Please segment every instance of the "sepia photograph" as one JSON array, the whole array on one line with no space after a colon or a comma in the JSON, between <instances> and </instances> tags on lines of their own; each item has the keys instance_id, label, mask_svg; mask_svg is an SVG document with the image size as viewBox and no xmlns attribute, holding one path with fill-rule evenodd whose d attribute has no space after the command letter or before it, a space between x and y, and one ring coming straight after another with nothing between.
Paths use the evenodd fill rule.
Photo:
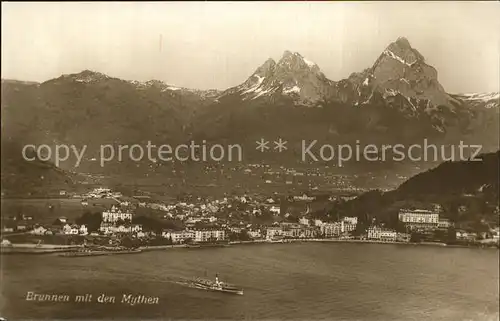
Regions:
<instances>
[{"instance_id":1,"label":"sepia photograph","mask_svg":"<svg viewBox=\"0 0 500 321\"><path fill-rule=\"evenodd\" d=\"M1 79L0 320L176 320L499 321L500 185L500 2L492 1L296 1L10 2L1 3Z\"/></svg>"}]
</instances>

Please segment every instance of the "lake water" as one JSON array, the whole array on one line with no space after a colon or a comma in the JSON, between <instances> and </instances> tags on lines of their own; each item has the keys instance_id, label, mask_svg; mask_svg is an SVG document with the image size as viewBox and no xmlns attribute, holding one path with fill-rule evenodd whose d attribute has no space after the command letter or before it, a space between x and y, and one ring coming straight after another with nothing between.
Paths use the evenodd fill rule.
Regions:
<instances>
[{"instance_id":1,"label":"lake water","mask_svg":"<svg viewBox=\"0 0 500 321\"><path fill-rule=\"evenodd\" d=\"M499 320L499 299L498 250L399 245L319 243L241 245L227 248L173 249L128 255L70 258L47 255L2 255L1 316L11 319L179 319L190 320L197 319L318 320L454 320ZM241 296L186 288L170 280L183 277L203 276L212 277L218 272L220 279L244 287L245 294ZM68 294L71 299L80 294L92 294L93 300L87 303L26 301L27 291L43 294ZM120 303L123 294L140 294L159 298L159 304L132 306ZM109 296L117 296L116 303L98 303L95 299L103 293Z\"/></svg>"}]
</instances>

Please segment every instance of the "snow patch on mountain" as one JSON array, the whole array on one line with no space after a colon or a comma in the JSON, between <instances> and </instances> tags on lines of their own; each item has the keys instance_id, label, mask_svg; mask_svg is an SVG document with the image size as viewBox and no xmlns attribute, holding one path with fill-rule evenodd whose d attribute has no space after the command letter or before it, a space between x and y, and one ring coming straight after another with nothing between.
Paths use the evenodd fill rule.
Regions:
<instances>
[{"instance_id":1,"label":"snow patch on mountain","mask_svg":"<svg viewBox=\"0 0 500 321\"><path fill-rule=\"evenodd\" d=\"M399 94L399 92L395 90L390 88L386 88L385 91L385 93L389 96L395 96Z\"/></svg>"},{"instance_id":2,"label":"snow patch on mountain","mask_svg":"<svg viewBox=\"0 0 500 321\"><path fill-rule=\"evenodd\" d=\"M264 90L260 88L258 88L258 89L254 91L258 94L256 95L251 99L253 100L257 98L270 92L272 91L270 89L266 90Z\"/></svg>"},{"instance_id":3,"label":"snow patch on mountain","mask_svg":"<svg viewBox=\"0 0 500 321\"><path fill-rule=\"evenodd\" d=\"M168 84L164 82L159 80L137 81L126 81L131 84L138 90L148 90L152 89L154 90L158 90L163 93L171 93L175 92L181 95L194 95L198 96L202 100L209 100L213 101L220 95L220 91L215 89L202 90L176 86L171 84Z\"/></svg>"},{"instance_id":4,"label":"snow patch on mountain","mask_svg":"<svg viewBox=\"0 0 500 321\"><path fill-rule=\"evenodd\" d=\"M402 58L392 52L391 50L387 49L382 53L406 65L411 67L415 62L415 61L410 63L406 61Z\"/></svg>"},{"instance_id":5,"label":"snow patch on mountain","mask_svg":"<svg viewBox=\"0 0 500 321\"><path fill-rule=\"evenodd\" d=\"M439 132L444 133L445 131L442 127L435 125L432 126L432 127Z\"/></svg>"},{"instance_id":6,"label":"snow patch on mountain","mask_svg":"<svg viewBox=\"0 0 500 321\"><path fill-rule=\"evenodd\" d=\"M258 85L262 84L262 83L265 78L266 77L262 77L258 75L253 75L258 78Z\"/></svg>"},{"instance_id":7,"label":"snow patch on mountain","mask_svg":"<svg viewBox=\"0 0 500 321\"><path fill-rule=\"evenodd\" d=\"M366 100L361 103L363 105L364 105L368 104L373 97L373 92L374 94L373 90L370 95Z\"/></svg>"},{"instance_id":8,"label":"snow patch on mountain","mask_svg":"<svg viewBox=\"0 0 500 321\"><path fill-rule=\"evenodd\" d=\"M472 93L452 95L452 97L456 98L461 101L466 103L473 107L477 107L481 106L481 107L489 109L494 108L500 108L500 92L493 92L491 93Z\"/></svg>"},{"instance_id":9,"label":"snow patch on mountain","mask_svg":"<svg viewBox=\"0 0 500 321\"><path fill-rule=\"evenodd\" d=\"M63 75L62 77L65 78L71 78L76 82L89 84L90 83L94 83L105 80L110 79L110 77L102 73L92 71L88 70L83 71L83 72L76 74Z\"/></svg>"},{"instance_id":10,"label":"snow patch on mountain","mask_svg":"<svg viewBox=\"0 0 500 321\"><path fill-rule=\"evenodd\" d=\"M258 79L256 83L246 90L241 93L244 94L245 94L253 92L258 92L259 88L263 82L265 78L266 77L262 77L256 74L252 75Z\"/></svg>"},{"instance_id":11,"label":"snow patch on mountain","mask_svg":"<svg viewBox=\"0 0 500 321\"><path fill-rule=\"evenodd\" d=\"M295 93L299 94L301 90L296 84L295 86L294 86L290 88L284 88L283 91L284 94Z\"/></svg>"},{"instance_id":12,"label":"snow patch on mountain","mask_svg":"<svg viewBox=\"0 0 500 321\"><path fill-rule=\"evenodd\" d=\"M463 98L469 100L478 100L485 101L492 100L496 100L500 99L500 92L492 93L472 93L462 94Z\"/></svg>"},{"instance_id":13,"label":"snow patch on mountain","mask_svg":"<svg viewBox=\"0 0 500 321\"><path fill-rule=\"evenodd\" d=\"M311 68L315 66L317 65L313 62L309 60L304 57L302 57L304 62Z\"/></svg>"},{"instance_id":14,"label":"snow patch on mountain","mask_svg":"<svg viewBox=\"0 0 500 321\"><path fill-rule=\"evenodd\" d=\"M416 106L412 103L408 97L404 96L403 96L410 105L413 111L416 112L417 110Z\"/></svg>"}]
</instances>

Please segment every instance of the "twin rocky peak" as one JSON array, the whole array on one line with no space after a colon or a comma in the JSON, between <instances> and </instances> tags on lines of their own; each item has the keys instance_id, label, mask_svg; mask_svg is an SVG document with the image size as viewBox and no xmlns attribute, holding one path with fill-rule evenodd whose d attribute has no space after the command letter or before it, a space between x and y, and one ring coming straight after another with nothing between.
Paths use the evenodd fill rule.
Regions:
<instances>
[{"instance_id":1,"label":"twin rocky peak","mask_svg":"<svg viewBox=\"0 0 500 321\"><path fill-rule=\"evenodd\" d=\"M400 96L407 100L411 108L415 108L424 101L427 108L440 105L448 105L452 99L444 90L437 80L437 72L433 67L426 64L424 58L416 49L412 48L407 38L399 38L386 48L376 61L372 67L359 73L354 73L348 78L336 82L326 78L317 65L296 52L285 51L281 59L277 62L270 58L261 66L242 84L223 93L222 97L226 95L241 95L243 100L251 100L284 96L292 97L294 102L303 105L316 105L326 101L336 101L357 106L370 103L377 99Z\"/></svg>"}]
</instances>

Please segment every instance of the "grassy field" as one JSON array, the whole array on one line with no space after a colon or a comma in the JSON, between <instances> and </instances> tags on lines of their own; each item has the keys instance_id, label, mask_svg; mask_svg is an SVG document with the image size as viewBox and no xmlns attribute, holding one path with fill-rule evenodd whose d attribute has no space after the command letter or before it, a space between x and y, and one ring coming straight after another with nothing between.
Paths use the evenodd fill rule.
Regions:
<instances>
[{"instance_id":1,"label":"grassy field","mask_svg":"<svg viewBox=\"0 0 500 321\"><path fill-rule=\"evenodd\" d=\"M25 234L9 235L7 234L3 237L11 242L11 243L16 244L17 247L33 247L37 244L40 244L43 249L52 245L64 245L81 244L85 238L83 236L65 235L35 235Z\"/></svg>"},{"instance_id":2,"label":"grassy field","mask_svg":"<svg viewBox=\"0 0 500 321\"><path fill-rule=\"evenodd\" d=\"M69 198L60 198L56 199L1 199L1 215L3 219L6 219L21 214L33 217L33 223L51 224L57 218L64 216L71 222L75 222L73 221L87 211L94 212L100 212L116 203L116 201L108 199L96 200L89 200L89 205L84 207L81 203L81 199Z\"/></svg>"}]
</instances>

